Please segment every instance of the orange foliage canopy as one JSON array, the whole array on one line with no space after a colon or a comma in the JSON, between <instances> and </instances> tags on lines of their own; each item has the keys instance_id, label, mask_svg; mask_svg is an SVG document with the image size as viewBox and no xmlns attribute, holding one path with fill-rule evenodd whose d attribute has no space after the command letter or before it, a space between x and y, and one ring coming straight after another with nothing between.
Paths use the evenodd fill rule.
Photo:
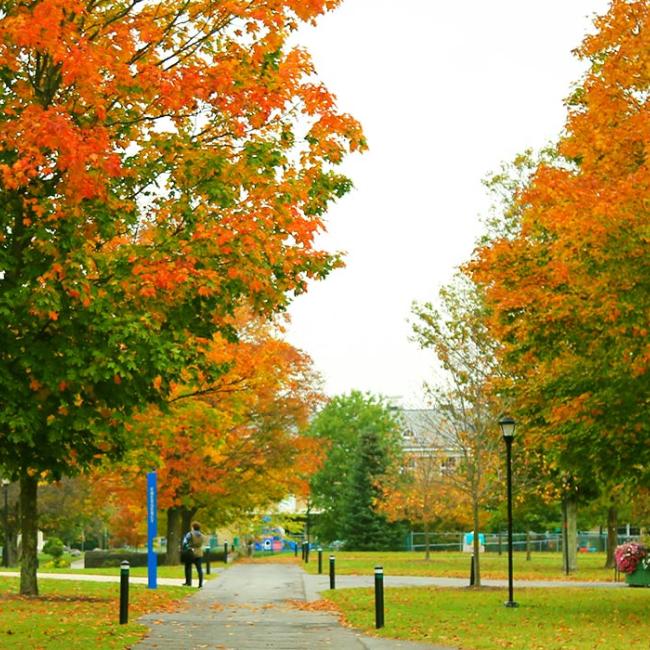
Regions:
<instances>
[{"instance_id":1,"label":"orange foliage canopy","mask_svg":"<svg viewBox=\"0 0 650 650\"><path fill-rule=\"evenodd\" d=\"M126 420L145 404L163 401L171 383L206 359L201 350L243 300L266 316L286 306L292 294L304 291L309 279L325 277L340 258L314 247L327 205L350 189L350 180L333 171L347 153L366 147L358 122L337 110L333 96L317 81L308 53L286 43L301 21L312 21L339 3L332 0L10 0L0 8L0 278L0 463L35 500L37 475L47 471L56 477L90 466L107 454L120 455L130 444ZM23 532L25 557L21 594L36 594L35 526Z\"/></svg>"},{"instance_id":2,"label":"orange foliage canopy","mask_svg":"<svg viewBox=\"0 0 650 650\"><path fill-rule=\"evenodd\" d=\"M529 184L513 199L521 218L519 231L510 237L498 237L479 250L469 269L475 280L485 288L492 313L491 329L503 346L504 358L514 377L519 412L527 417L527 432L552 455L551 467L579 475L592 484L595 475L605 480L620 471L638 477L648 451L647 403L650 398L650 249L650 174L648 169L650 134L650 53L649 6L645 0L614 0L608 13L596 20L597 33L586 38L576 53L592 62L588 73L568 101L568 120L552 161L538 166Z\"/></svg>"},{"instance_id":3,"label":"orange foliage canopy","mask_svg":"<svg viewBox=\"0 0 650 650\"><path fill-rule=\"evenodd\" d=\"M279 501L288 494L306 493L308 477L320 466L321 456L318 441L301 435L308 419L322 398L308 357L280 339L272 327L252 318L247 311L239 311L236 321L242 335L238 343L231 343L221 336L216 336L206 353L219 363L228 365L228 369L217 382L176 386L172 392L170 410L164 413L152 406L132 424L141 446L117 472L111 471L98 483L119 481L123 485L119 502L118 519L134 507L144 509L143 471L157 469L160 508L182 507L186 510L206 509L211 520L223 522L239 513Z\"/></svg>"},{"instance_id":4,"label":"orange foliage canopy","mask_svg":"<svg viewBox=\"0 0 650 650\"><path fill-rule=\"evenodd\" d=\"M0 460L18 473L28 467L60 473L93 463L99 454L120 450L128 443L119 424L145 403L159 401L183 370L199 364L202 342L228 327L226 320L243 300L265 315L285 307L291 294L302 292L310 278L323 278L340 259L313 246L328 203L348 191L351 182L333 170L348 152L366 147L358 122L337 110L334 98L316 78L307 52L286 43L301 21L311 21L338 4L338 0L108 0L42 0L4 3L0 15L1 125L0 132L0 197L5 208L0 219L0 381L5 402L0 410L0 430L11 432L11 444L0 444Z\"/></svg>"}]
</instances>

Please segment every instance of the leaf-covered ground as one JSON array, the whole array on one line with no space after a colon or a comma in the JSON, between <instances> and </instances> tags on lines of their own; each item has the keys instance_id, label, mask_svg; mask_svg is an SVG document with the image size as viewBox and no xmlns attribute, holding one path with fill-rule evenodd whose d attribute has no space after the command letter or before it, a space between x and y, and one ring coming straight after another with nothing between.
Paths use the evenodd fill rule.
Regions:
<instances>
[{"instance_id":1,"label":"leaf-covered ground","mask_svg":"<svg viewBox=\"0 0 650 650\"><path fill-rule=\"evenodd\" d=\"M129 593L129 624L119 625L119 584L76 582L39 579L40 596L35 598L18 596L18 578L0 578L0 648L24 650L67 650L79 648L97 650L126 648L146 635L147 628L137 623L138 617L146 613L169 611L182 606L182 599L194 591L176 587L161 587L152 591L145 586L131 585Z\"/></svg>"},{"instance_id":2,"label":"leaf-covered ground","mask_svg":"<svg viewBox=\"0 0 650 650\"><path fill-rule=\"evenodd\" d=\"M325 592L326 599L339 607L345 623L383 637L418 640L455 647L465 650L577 650L647 648L650 635L650 620L647 615L650 598L650 589L559 588L519 590L514 595L520 607L513 609L503 607L508 594L502 589L479 589L391 588L385 590L385 627L377 632L374 628L374 595L371 589L344 589Z\"/></svg>"}]
</instances>

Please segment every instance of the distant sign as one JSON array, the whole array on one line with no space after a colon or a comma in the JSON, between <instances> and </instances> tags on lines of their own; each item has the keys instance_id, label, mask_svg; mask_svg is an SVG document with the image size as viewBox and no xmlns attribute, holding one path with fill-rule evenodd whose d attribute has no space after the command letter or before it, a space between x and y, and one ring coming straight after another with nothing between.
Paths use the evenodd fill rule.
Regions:
<instances>
[{"instance_id":1,"label":"distant sign","mask_svg":"<svg viewBox=\"0 0 650 650\"><path fill-rule=\"evenodd\" d=\"M474 532L469 532L464 535L463 544L463 552L474 553L474 548L473 544L474 540ZM485 538L484 534L479 533L479 552L485 552Z\"/></svg>"},{"instance_id":2,"label":"distant sign","mask_svg":"<svg viewBox=\"0 0 650 650\"><path fill-rule=\"evenodd\" d=\"M154 548L154 539L157 534L157 477L156 472L151 472L147 474L147 524L148 552L148 588L153 589L157 589L157 557Z\"/></svg>"}]
</instances>

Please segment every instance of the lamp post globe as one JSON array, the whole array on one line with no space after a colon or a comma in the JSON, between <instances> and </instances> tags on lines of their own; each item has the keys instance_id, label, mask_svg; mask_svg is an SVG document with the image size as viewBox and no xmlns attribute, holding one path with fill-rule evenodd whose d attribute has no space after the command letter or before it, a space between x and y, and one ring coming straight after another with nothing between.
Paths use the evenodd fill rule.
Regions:
<instances>
[{"instance_id":1,"label":"lamp post globe","mask_svg":"<svg viewBox=\"0 0 650 650\"><path fill-rule=\"evenodd\" d=\"M512 417L505 415L500 418L498 422L502 432L504 439L513 439L516 426L516 422Z\"/></svg>"}]
</instances>

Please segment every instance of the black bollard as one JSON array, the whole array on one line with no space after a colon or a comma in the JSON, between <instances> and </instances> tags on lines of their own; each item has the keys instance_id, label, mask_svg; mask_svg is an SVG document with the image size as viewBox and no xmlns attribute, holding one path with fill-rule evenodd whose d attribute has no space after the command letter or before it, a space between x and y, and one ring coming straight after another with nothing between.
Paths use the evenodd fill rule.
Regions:
<instances>
[{"instance_id":1,"label":"black bollard","mask_svg":"<svg viewBox=\"0 0 650 650\"><path fill-rule=\"evenodd\" d=\"M306 551L305 548L305 542L303 541L301 545L301 558L304 563L305 560Z\"/></svg>"},{"instance_id":2,"label":"black bollard","mask_svg":"<svg viewBox=\"0 0 650 650\"><path fill-rule=\"evenodd\" d=\"M294 542L294 557L297 557L298 551L298 546L297 542Z\"/></svg>"},{"instance_id":3,"label":"black bollard","mask_svg":"<svg viewBox=\"0 0 650 650\"><path fill-rule=\"evenodd\" d=\"M469 586L474 586L475 584L475 569L474 556L472 553L471 558L470 575L470 579Z\"/></svg>"},{"instance_id":4,"label":"black bollard","mask_svg":"<svg viewBox=\"0 0 650 650\"><path fill-rule=\"evenodd\" d=\"M128 606L129 584L129 568L130 570L129 562L125 560L121 562L120 569L120 589L119 622L120 624L124 624L128 623Z\"/></svg>"},{"instance_id":5,"label":"black bollard","mask_svg":"<svg viewBox=\"0 0 650 650\"><path fill-rule=\"evenodd\" d=\"M335 558L332 554L329 557L329 571L330 589L335 589Z\"/></svg>"},{"instance_id":6,"label":"black bollard","mask_svg":"<svg viewBox=\"0 0 650 650\"><path fill-rule=\"evenodd\" d=\"M384 575L382 566L375 566L375 625L376 629L384 627L384 600L383 581Z\"/></svg>"},{"instance_id":7,"label":"black bollard","mask_svg":"<svg viewBox=\"0 0 650 650\"><path fill-rule=\"evenodd\" d=\"M205 558L206 572L207 575L210 575L211 571L210 560L210 549L208 549L205 554Z\"/></svg>"},{"instance_id":8,"label":"black bollard","mask_svg":"<svg viewBox=\"0 0 650 650\"><path fill-rule=\"evenodd\" d=\"M305 551L305 563L309 563L310 547L310 546L309 542L306 542Z\"/></svg>"},{"instance_id":9,"label":"black bollard","mask_svg":"<svg viewBox=\"0 0 650 650\"><path fill-rule=\"evenodd\" d=\"M228 562L228 543L226 542L224 542L224 563L227 564Z\"/></svg>"},{"instance_id":10,"label":"black bollard","mask_svg":"<svg viewBox=\"0 0 650 650\"><path fill-rule=\"evenodd\" d=\"M318 548L318 574L322 574L322 548Z\"/></svg>"}]
</instances>

